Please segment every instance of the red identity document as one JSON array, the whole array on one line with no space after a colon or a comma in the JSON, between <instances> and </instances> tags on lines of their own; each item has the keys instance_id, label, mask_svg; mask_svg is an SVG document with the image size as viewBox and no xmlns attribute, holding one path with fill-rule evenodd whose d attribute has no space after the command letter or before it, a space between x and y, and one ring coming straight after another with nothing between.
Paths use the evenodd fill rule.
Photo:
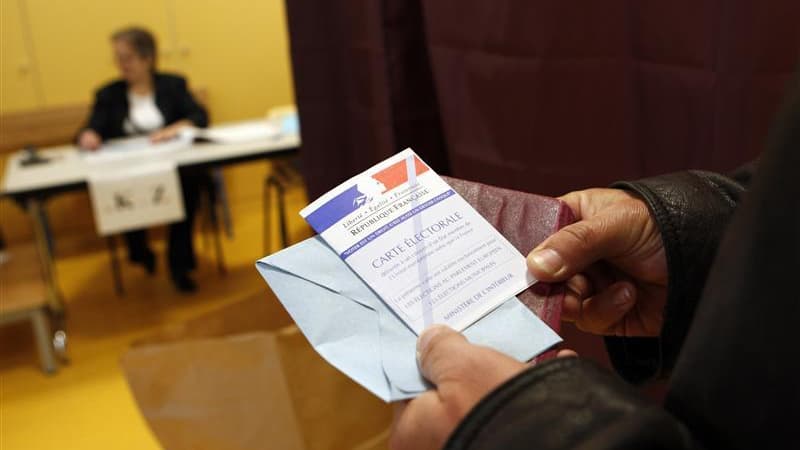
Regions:
<instances>
[{"instance_id":1,"label":"red identity document","mask_svg":"<svg viewBox=\"0 0 800 450\"><path fill-rule=\"evenodd\" d=\"M468 202L514 246L525 256L529 252L557 230L575 221L574 215L569 207L563 202L554 198L505 189L449 177L443 177L448 184ZM526 306L556 332L560 329L561 308L566 288L563 284L551 284L539 282L517 296ZM538 356L536 360L548 359L554 353L550 351Z\"/></svg>"}]
</instances>

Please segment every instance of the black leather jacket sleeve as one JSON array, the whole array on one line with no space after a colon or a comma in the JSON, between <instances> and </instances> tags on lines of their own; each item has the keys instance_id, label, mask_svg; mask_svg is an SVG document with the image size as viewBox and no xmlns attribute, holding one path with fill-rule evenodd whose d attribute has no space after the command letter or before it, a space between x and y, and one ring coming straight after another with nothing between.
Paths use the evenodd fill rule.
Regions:
<instances>
[{"instance_id":1,"label":"black leather jacket sleeve","mask_svg":"<svg viewBox=\"0 0 800 450\"><path fill-rule=\"evenodd\" d=\"M451 437L447 449L555 449L560 448L583 449L649 448L656 449L693 449L698 445L684 426L661 407L644 400L635 389L615 375L579 358L562 358L547 362L524 372L489 395L468 415ZM740 170L735 177L700 171L687 171L634 181L616 183L614 187L634 192L646 202L662 235L668 267L668 298L661 335L657 338L607 338L607 345L613 364L624 380L636 382L668 372L673 366L687 333L723 233L743 195L753 167L749 165Z\"/></svg>"},{"instance_id":2,"label":"black leather jacket sleeve","mask_svg":"<svg viewBox=\"0 0 800 450\"><path fill-rule=\"evenodd\" d=\"M173 82L174 86L170 91L174 95L175 120L171 121L173 123L181 118L191 121L196 127L203 128L207 127L209 123L208 114L206 110L196 101L189 89L185 78L175 77Z\"/></svg>"},{"instance_id":3,"label":"black leather jacket sleeve","mask_svg":"<svg viewBox=\"0 0 800 450\"><path fill-rule=\"evenodd\" d=\"M91 114L86 125L81 131L88 129L94 130L97 133L104 139L122 134L121 127L118 132L112 122L114 103L113 89L117 87L114 84L97 90L95 94L95 99L92 107ZM79 131L76 141L80 133Z\"/></svg>"},{"instance_id":4,"label":"black leather jacket sleeve","mask_svg":"<svg viewBox=\"0 0 800 450\"><path fill-rule=\"evenodd\" d=\"M577 358L562 358L547 362L524 372L489 395L469 414L450 438L447 449L551 449L562 448L585 449L647 448L658 449L691 449L699 446L684 426L661 407L644 400L636 390L615 375ZM668 298L661 335L657 338L607 338L607 346L614 366L627 381L642 381L658 374L664 374L672 368L686 336L722 235L743 195L754 164L749 164L730 177L704 171L687 171L634 181L616 183L614 187L635 192L646 202L662 235L668 267Z\"/></svg>"},{"instance_id":5,"label":"black leather jacket sleeve","mask_svg":"<svg viewBox=\"0 0 800 450\"><path fill-rule=\"evenodd\" d=\"M631 386L590 362L577 358L559 358L544 363L517 376L483 399L470 413L451 436L445 449L496 450L535 449L539 450L558 449L624 449L637 448L660 449L694 449L696 445L688 430L660 407L643 399Z\"/></svg>"},{"instance_id":6,"label":"black leather jacket sleeve","mask_svg":"<svg viewBox=\"0 0 800 450\"><path fill-rule=\"evenodd\" d=\"M451 436L446 448L455 449L611 449L646 448L650 449L725 448L784 448L796 441L798 409L796 337L793 332L800 319L797 291L791 283L800 265L800 210L796 199L800 198L800 180L796 175L800 157L800 73L793 93L773 129L751 185L747 168L730 178L697 170L616 185L638 193L647 202L662 233L668 265L669 285L664 324L654 354L633 347L635 341L621 341L625 353L614 355L624 374L648 357L653 364L640 366L653 371L670 369L680 349L663 409L642 399L632 387L610 373L577 358L556 359L529 369L488 394L466 417ZM750 192L743 198L746 183Z\"/></svg>"},{"instance_id":7,"label":"black leather jacket sleeve","mask_svg":"<svg viewBox=\"0 0 800 450\"><path fill-rule=\"evenodd\" d=\"M749 181L754 165L752 163L740 169L731 177L705 171L686 171L629 182L619 182L612 186L636 193L646 202L661 233L668 267L668 295L661 335L657 338L606 337L606 346L615 369L628 381L636 383L658 376L666 375L672 368L686 335L723 233L745 191L745 183Z\"/></svg>"}]
</instances>

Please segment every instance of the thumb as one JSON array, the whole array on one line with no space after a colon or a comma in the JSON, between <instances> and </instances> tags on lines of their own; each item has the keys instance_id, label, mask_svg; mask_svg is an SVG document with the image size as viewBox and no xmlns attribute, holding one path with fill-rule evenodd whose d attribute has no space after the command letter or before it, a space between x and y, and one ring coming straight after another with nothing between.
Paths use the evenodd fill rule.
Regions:
<instances>
[{"instance_id":1,"label":"thumb","mask_svg":"<svg viewBox=\"0 0 800 450\"><path fill-rule=\"evenodd\" d=\"M420 369L425 378L437 386L451 374L460 367L460 363L464 360L463 355L468 352L471 345L462 334L444 325L434 325L422 332L417 343L417 358Z\"/></svg>"},{"instance_id":2,"label":"thumb","mask_svg":"<svg viewBox=\"0 0 800 450\"><path fill-rule=\"evenodd\" d=\"M595 262L605 258L616 252L623 245L631 224L627 224L621 219L625 216L614 214L608 214L595 216L589 219L580 221L563 228L551 236L536 248L527 256L528 268L539 281L563 281L582 271Z\"/></svg>"}]
</instances>

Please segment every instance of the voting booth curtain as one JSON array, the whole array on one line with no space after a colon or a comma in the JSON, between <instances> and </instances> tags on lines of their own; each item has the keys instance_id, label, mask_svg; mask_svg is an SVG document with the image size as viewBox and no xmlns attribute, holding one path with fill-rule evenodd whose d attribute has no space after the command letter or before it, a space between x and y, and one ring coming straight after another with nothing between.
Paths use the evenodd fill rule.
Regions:
<instances>
[{"instance_id":1,"label":"voting booth curtain","mask_svg":"<svg viewBox=\"0 0 800 450\"><path fill-rule=\"evenodd\" d=\"M757 155L800 53L800 3L795 0L741 0L564 2L552 0L499 0L490 2L470 0L365 0L329 2L286 2L296 96L303 137L302 165L312 199L340 182L405 147L412 147L439 173L530 192L553 195L580 188L688 168L728 171Z\"/></svg>"}]
</instances>

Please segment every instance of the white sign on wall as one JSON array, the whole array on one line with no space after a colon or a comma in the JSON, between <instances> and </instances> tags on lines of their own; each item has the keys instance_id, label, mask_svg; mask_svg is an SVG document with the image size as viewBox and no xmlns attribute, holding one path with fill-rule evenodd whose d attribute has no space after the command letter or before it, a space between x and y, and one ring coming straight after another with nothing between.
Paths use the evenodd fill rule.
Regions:
<instances>
[{"instance_id":1,"label":"white sign on wall","mask_svg":"<svg viewBox=\"0 0 800 450\"><path fill-rule=\"evenodd\" d=\"M88 177L90 193L97 231L103 236L152 226L180 221L185 218L185 214L179 177L175 164L167 161L158 161L138 164L134 167L97 170Z\"/></svg>"}]
</instances>

